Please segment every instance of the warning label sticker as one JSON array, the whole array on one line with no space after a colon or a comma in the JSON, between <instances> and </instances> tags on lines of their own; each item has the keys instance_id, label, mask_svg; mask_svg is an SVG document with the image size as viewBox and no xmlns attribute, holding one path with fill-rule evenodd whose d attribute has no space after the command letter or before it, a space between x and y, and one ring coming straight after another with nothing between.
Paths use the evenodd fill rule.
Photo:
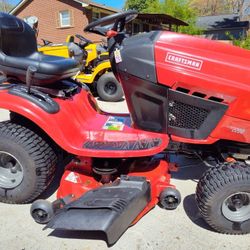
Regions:
<instances>
[{"instance_id":1,"label":"warning label sticker","mask_svg":"<svg viewBox=\"0 0 250 250\"><path fill-rule=\"evenodd\" d=\"M78 183L78 181L79 177L73 172L70 172L66 178L64 179L67 181L74 183Z\"/></svg>"},{"instance_id":2,"label":"warning label sticker","mask_svg":"<svg viewBox=\"0 0 250 250\"><path fill-rule=\"evenodd\" d=\"M110 116L106 122L103 127L104 130L121 131L123 131L125 124L125 118L121 117L116 117Z\"/></svg>"}]
</instances>

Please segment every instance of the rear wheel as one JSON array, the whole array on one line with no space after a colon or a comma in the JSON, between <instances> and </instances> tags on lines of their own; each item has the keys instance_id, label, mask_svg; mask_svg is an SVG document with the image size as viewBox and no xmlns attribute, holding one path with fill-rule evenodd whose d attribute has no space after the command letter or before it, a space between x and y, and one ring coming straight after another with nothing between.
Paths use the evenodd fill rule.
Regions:
<instances>
[{"instance_id":1,"label":"rear wheel","mask_svg":"<svg viewBox=\"0 0 250 250\"><path fill-rule=\"evenodd\" d=\"M217 231L229 234L244 234L250 232L250 166L244 163L234 162L236 163L224 163L208 170L199 181L196 192L196 198L199 210L200 210L201 214L209 225Z\"/></svg>"},{"instance_id":2,"label":"rear wheel","mask_svg":"<svg viewBox=\"0 0 250 250\"><path fill-rule=\"evenodd\" d=\"M104 74L98 79L97 84L97 93L100 98L105 101L115 102L121 100L123 96L123 91L120 83L118 82L113 73L109 72Z\"/></svg>"},{"instance_id":3,"label":"rear wheel","mask_svg":"<svg viewBox=\"0 0 250 250\"><path fill-rule=\"evenodd\" d=\"M56 154L48 142L28 128L12 122L8 121L0 123L0 201L7 203L14 203L19 204L28 203L32 201L40 195L45 190L52 180L54 176L57 158Z\"/></svg>"}]
</instances>

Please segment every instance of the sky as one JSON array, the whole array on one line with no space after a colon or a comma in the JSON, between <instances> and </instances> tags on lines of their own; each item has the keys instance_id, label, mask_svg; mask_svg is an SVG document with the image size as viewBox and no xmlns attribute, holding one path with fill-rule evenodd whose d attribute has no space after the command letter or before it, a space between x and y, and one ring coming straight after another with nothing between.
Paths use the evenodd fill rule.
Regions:
<instances>
[{"instance_id":1,"label":"sky","mask_svg":"<svg viewBox=\"0 0 250 250\"><path fill-rule=\"evenodd\" d=\"M125 0L94 0L94 2L105 4L106 6L110 6L115 8L122 9L123 5L124 7Z\"/></svg>"},{"instance_id":2,"label":"sky","mask_svg":"<svg viewBox=\"0 0 250 250\"><path fill-rule=\"evenodd\" d=\"M105 4L107 6L113 7L115 8L122 9L123 5L124 7L125 0L93 0L93 2L102 3L100 4ZM11 4L15 5L21 0L8 0Z\"/></svg>"}]
</instances>

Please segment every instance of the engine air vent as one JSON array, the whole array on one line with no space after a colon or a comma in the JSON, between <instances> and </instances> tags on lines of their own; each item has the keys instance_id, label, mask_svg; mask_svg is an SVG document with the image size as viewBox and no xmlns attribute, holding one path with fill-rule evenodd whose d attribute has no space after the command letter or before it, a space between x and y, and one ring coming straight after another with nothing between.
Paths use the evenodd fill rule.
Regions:
<instances>
[{"instance_id":1,"label":"engine air vent","mask_svg":"<svg viewBox=\"0 0 250 250\"><path fill-rule=\"evenodd\" d=\"M175 127L187 129L199 129L202 125L207 117L209 113L209 111L205 109L187 104L177 101L170 101L169 106L169 125Z\"/></svg>"},{"instance_id":2,"label":"engine air vent","mask_svg":"<svg viewBox=\"0 0 250 250\"><path fill-rule=\"evenodd\" d=\"M220 103L224 101L223 99L216 97L212 97L214 96L207 98L212 101L219 102Z\"/></svg>"},{"instance_id":3,"label":"engine air vent","mask_svg":"<svg viewBox=\"0 0 250 250\"><path fill-rule=\"evenodd\" d=\"M196 96L201 98L205 98L206 96L206 94L198 92L195 92L191 95Z\"/></svg>"},{"instance_id":4,"label":"engine air vent","mask_svg":"<svg viewBox=\"0 0 250 250\"><path fill-rule=\"evenodd\" d=\"M183 93L189 93L190 91L191 90L184 88L180 87L179 86L176 90Z\"/></svg>"},{"instance_id":5,"label":"engine air vent","mask_svg":"<svg viewBox=\"0 0 250 250\"><path fill-rule=\"evenodd\" d=\"M224 102L224 99L212 96L208 96L207 94L196 91L192 93L191 94L191 90L183 87L178 87L177 86L176 91L187 94L198 97L203 99L207 99L212 101L220 103Z\"/></svg>"},{"instance_id":6,"label":"engine air vent","mask_svg":"<svg viewBox=\"0 0 250 250\"><path fill-rule=\"evenodd\" d=\"M189 94L182 93L178 91L172 90L170 88L168 96L168 132L169 134L181 137L193 139L206 139L210 134L213 129L214 129L225 113L228 107L228 106L222 103L214 102L211 101L206 98L203 98Z\"/></svg>"}]
</instances>

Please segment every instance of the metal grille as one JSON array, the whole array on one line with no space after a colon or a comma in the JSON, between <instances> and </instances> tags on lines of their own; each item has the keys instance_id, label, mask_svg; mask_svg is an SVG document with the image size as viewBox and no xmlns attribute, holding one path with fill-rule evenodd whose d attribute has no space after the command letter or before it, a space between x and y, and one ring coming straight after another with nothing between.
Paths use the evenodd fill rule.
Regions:
<instances>
[{"instance_id":1,"label":"metal grille","mask_svg":"<svg viewBox=\"0 0 250 250\"><path fill-rule=\"evenodd\" d=\"M200 108L187 104L177 101L170 101L169 104L169 126L187 129L199 129L202 125L209 114L209 111L202 108Z\"/></svg>"}]
</instances>

